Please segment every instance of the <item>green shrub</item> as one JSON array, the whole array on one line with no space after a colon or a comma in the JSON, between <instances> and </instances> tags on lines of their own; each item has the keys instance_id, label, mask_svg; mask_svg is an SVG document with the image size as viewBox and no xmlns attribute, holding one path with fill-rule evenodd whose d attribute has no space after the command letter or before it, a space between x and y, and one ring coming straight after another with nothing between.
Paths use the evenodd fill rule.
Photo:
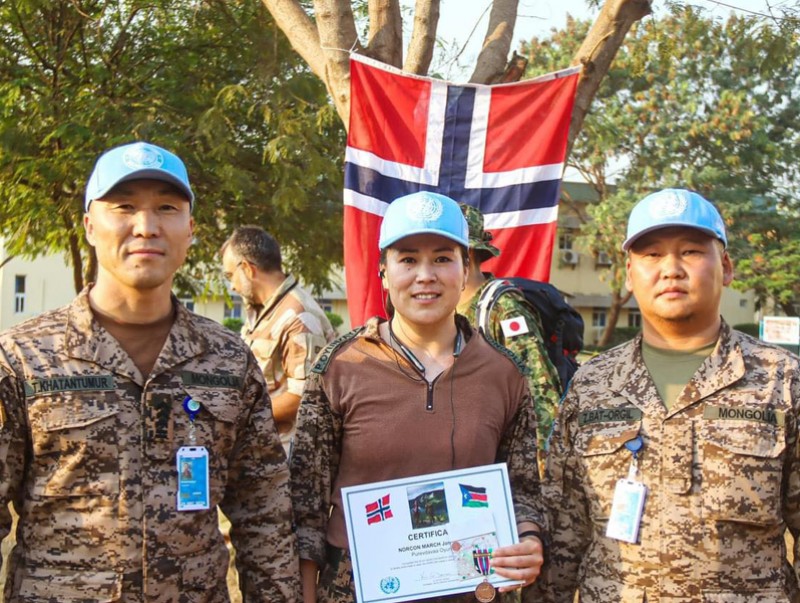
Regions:
<instances>
[{"instance_id":1,"label":"green shrub","mask_svg":"<svg viewBox=\"0 0 800 603\"><path fill-rule=\"evenodd\" d=\"M606 349L616 346L632 339L642 330L638 327L616 327L614 331L610 342Z\"/></svg>"},{"instance_id":2,"label":"green shrub","mask_svg":"<svg viewBox=\"0 0 800 603\"><path fill-rule=\"evenodd\" d=\"M330 311L326 311L325 313L329 321L334 329L338 331L338 327L342 325L344 321L342 317L336 313Z\"/></svg>"},{"instance_id":3,"label":"green shrub","mask_svg":"<svg viewBox=\"0 0 800 603\"><path fill-rule=\"evenodd\" d=\"M733 326L734 329L740 331L757 338L759 337L759 323L741 323Z\"/></svg>"},{"instance_id":4,"label":"green shrub","mask_svg":"<svg viewBox=\"0 0 800 603\"><path fill-rule=\"evenodd\" d=\"M245 322L240 318L233 317L223 318L223 326L239 334Z\"/></svg>"}]
</instances>

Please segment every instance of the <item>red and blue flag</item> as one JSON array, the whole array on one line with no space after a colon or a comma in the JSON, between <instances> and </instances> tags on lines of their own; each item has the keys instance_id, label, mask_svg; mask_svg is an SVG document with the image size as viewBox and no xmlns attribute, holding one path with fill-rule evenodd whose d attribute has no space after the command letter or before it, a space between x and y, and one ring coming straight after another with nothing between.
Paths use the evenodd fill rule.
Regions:
<instances>
[{"instance_id":1,"label":"red and blue flag","mask_svg":"<svg viewBox=\"0 0 800 603\"><path fill-rule=\"evenodd\" d=\"M504 277L522 276L548 282L557 216L557 207L579 67L574 67L522 82L490 86L456 85L440 80L407 74L358 55L351 55L351 106L344 183L344 254L351 325L358 326L371 316L384 314L383 295L378 275L379 253L377 244L380 222L388 204L395 198L421 190L435 191L479 208L484 213L486 229L494 233L493 243L503 251L502 255L484 264L485 269Z\"/></svg>"},{"instance_id":2,"label":"red and blue flag","mask_svg":"<svg viewBox=\"0 0 800 603\"><path fill-rule=\"evenodd\" d=\"M367 524L373 524L393 518L393 514L390 507L390 494L386 494L375 502L366 505L366 510Z\"/></svg>"}]
</instances>

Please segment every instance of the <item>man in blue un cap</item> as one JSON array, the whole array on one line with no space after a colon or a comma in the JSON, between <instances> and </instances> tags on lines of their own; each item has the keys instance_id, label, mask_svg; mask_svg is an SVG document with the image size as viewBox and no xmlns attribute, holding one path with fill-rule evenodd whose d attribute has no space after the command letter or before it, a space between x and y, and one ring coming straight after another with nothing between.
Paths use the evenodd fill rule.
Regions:
<instances>
[{"instance_id":1,"label":"man in blue un cap","mask_svg":"<svg viewBox=\"0 0 800 603\"><path fill-rule=\"evenodd\" d=\"M734 278L725 225L717 209L697 192L668 188L645 197L632 209L623 248L627 253L627 286L636 298L644 321L640 336L586 363L576 374L564 400L551 441L549 464L551 507L556 510L549 582L557 602L572 602L577 589L582 601L757 601L773 603L800 600L797 575L800 552L795 544L793 568L788 564L784 536L787 527L796 538L800 532L800 483L797 410L800 403L800 362L795 355L732 329L720 315L721 294Z\"/></svg>"},{"instance_id":2,"label":"man in blue un cap","mask_svg":"<svg viewBox=\"0 0 800 603\"><path fill-rule=\"evenodd\" d=\"M97 254L98 276L70 305L36 317L0 335L0 537L11 529L10 502L19 516L18 538L6 584L6 600L117 601L229 601L226 576L230 557L218 524L217 507L229 517L242 595L248 601L295 601L298 568L288 492L288 470L273 420L263 377L253 356L238 335L186 310L171 292L174 276L186 257L193 235L192 207L194 196L184 164L175 154L150 143L138 142L111 149L99 158L86 186L84 225L88 242Z\"/></svg>"}]
</instances>

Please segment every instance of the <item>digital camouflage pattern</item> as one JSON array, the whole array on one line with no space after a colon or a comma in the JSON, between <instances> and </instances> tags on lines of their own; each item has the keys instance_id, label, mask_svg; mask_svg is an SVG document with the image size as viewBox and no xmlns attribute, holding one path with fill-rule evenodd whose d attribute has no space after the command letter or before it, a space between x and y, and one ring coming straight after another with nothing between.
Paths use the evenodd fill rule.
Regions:
<instances>
[{"instance_id":1,"label":"digital camouflage pattern","mask_svg":"<svg viewBox=\"0 0 800 603\"><path fill-rule=\"evenodd\" d=\"M782 349L764 344L723 324L717 345L667 413L641 356L641 336L596 358L578 370L565 397L550 444L547 497L557 515L552 531L550 585L555 601L572 603L574 590L579 588L581 603L636 602L794 603L800 600L797 575L800 547L794 546L795 570L788 564L784 536L787 527L796 538L800 532L800 468L798 464L798 406L800 402L800 359ZM639 460L639 478L648 489L640 531L640 544L629 544L604 537L616 481L627 477L632 455L623 445L638 435L645 441Z\"/></svg>"},{"instance_id":2,"label":"digital camouflage pattern","mask_svg":"<svg viewBox=\"0 0 800 603\"><path fill-rule=\"evenodd\" d=\"M492 309L489 317L491 329L489 336L512 352L528 370L528 383L536 412L537 428L538 464L543 476L548 440L560 400L558 375L543 344L542 328L538 314L521 296L510 293L503 293ZM467 318L470 324L477 328L476 321L478 303L484 290L491 283L492 275L486 275L490 278L480 287L467 304L459 305L458 312ZM501 321L522 316L527 325L529 332L511 337L505 337L501 325Z\"/></svg>"},{"instance_id":3,"label":"digital camouflage pattern","mask_svg":"<svg viewBox=\"0 0 800 603\"><path fill-rule=\"evenodd\" d=\"M242 329L242 336L253 352L265 378L270 396L275 396L288 391L298 396L302 395L306 379L316 356L335 336L335 332L324 312L311 295L299 285L294 277L289 274L272 298L259 308L256 315L249 317ZM294 423L278 425L285 448L294 432Z\"/></svg>"},{"instance_id":4,"label":"digital camouflage pattern","mask_svg":"<svg viewBox=\"0 0 800 603\"><path fill-rule=\"evenodd\" d=\"M231 534L244 601L296 601L298 570L288 491L288 471L258 365L239 337L211 321L190 313L173 299L177 318L149 377L145 379L115 339L95 321L89 306L87 288L68 306L36 317L0 335L0 537L8 534L12 521L6 504L12 501L20 517L14 556L4 596L7 602L113 601L159 603L215 603L229 600L226 579L229 554L218 526L217 504L232 522ZM177 513L177 449L190 444L188 416L181 404L187 395L202 404L195 420L196 445L208 448L211 510Z\"/></svg>"},{"instance_id":5,"label":"digital camouflage pattern","mask_svg":"<svg viewBox=\"0 0 800 603\"><path fill-rule=\"evenodd\" d=\"M524 377L509 358L497 352L460 317L457 321L467 340L453 366L435 380L428 399L428 386L409 362L381 339L377 319L371 319L365 327L340 338L325 349L308 381L298 416L298 427L290 466L292 495L300 558L315 561L322 570L323 581L318 589L319 600L341 603L354 601L354 591L348 568L327 568L329 547L347 547L340 487L497 462L507 462L517 522L532 521L546 527L536 466L535 415ZM454 458L451 454L451 429L456 419L459 427L454 436ZM431 411L426 411L426 400L431 400Z\"/></svg>"}]
</instances>

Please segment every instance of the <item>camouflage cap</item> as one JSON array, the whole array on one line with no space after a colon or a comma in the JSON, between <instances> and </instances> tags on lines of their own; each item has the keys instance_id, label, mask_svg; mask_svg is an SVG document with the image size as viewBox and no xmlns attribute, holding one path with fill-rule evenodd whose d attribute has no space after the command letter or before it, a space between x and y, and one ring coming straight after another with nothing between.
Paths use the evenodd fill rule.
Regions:
<instances>
[{"instance_id":1,"label":"camouflage cap","mask_svg":"<svg viewBox=\"0 0 800 603\"><path fill-rule=\"evenodd\" d=\"M484 229L484 217L480 210L473 206L461 202L460 206L468 225L469 233L469 248L477 252L483 252L481 262L500 255L501 251L496 247L490 244L493 238L492 234Z\"/></svg>"}]
</instances>

